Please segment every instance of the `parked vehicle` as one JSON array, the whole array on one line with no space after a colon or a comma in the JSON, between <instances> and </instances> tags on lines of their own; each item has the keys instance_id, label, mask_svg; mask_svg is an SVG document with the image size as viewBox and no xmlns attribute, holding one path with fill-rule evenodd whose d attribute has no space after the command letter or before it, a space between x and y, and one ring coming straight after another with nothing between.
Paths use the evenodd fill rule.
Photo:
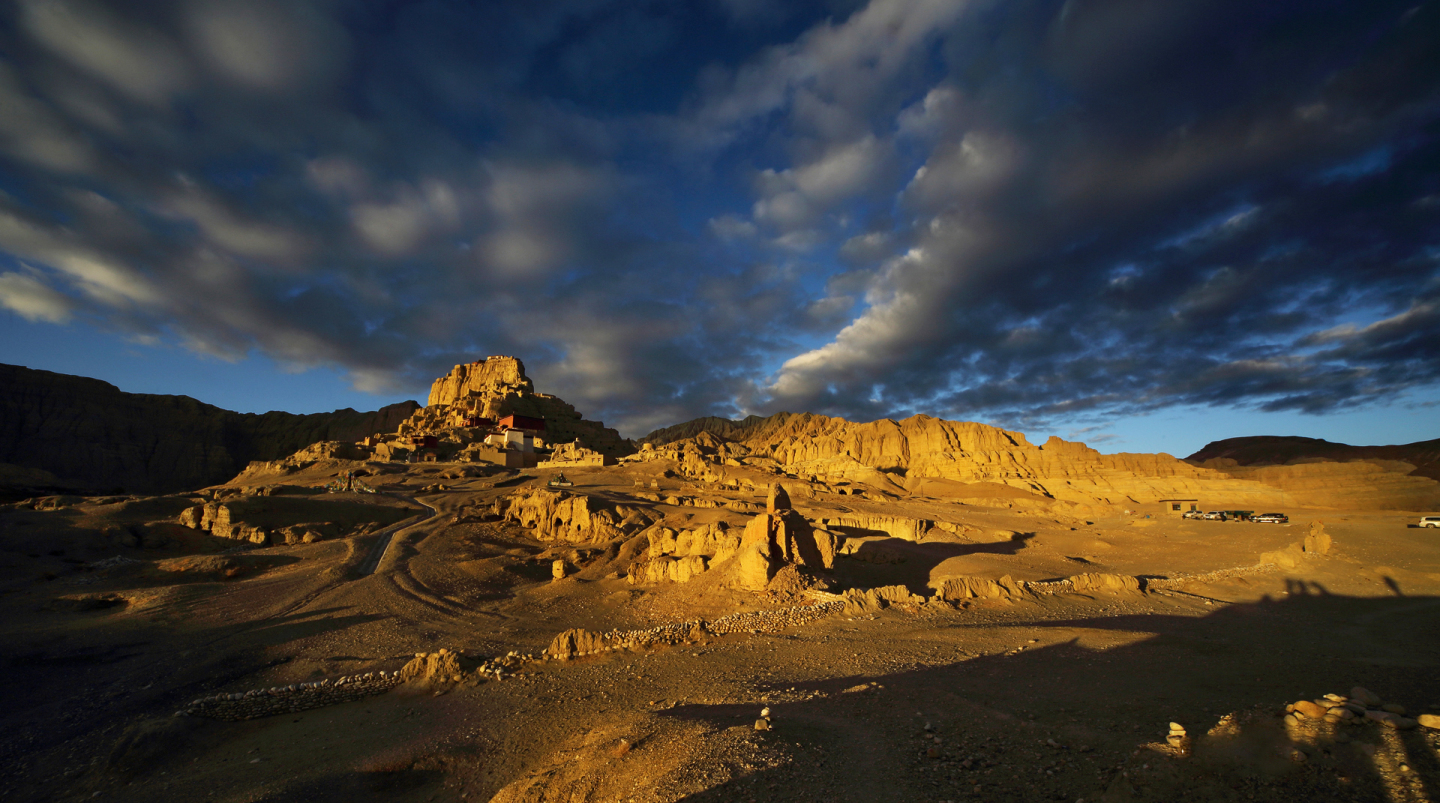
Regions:
<instances>
[{"instance_id":1,"label":"parked vehicle","mask_svg":"<svg viewBox=\"0 0 1440 803\"><path fill-rule=\"evenodd\" d=\"M1211 511L1203 514L1202 518L1205 520L1212 520L1225 521L1226 517L1223 513L1216 511Z\"/></svg>"},{"instance_id":2,"label":"parked vehicle","mask_svg":"<svg viewBox=\"0 0 1440 803\"><path fill-rule=\"evenodd\" d=\"M1440 528L1440 516L1425 516L1420 519L1418 527L1426 528Z\"/></svg>"},{"instance_id":3,"label":"parked vehicle","mask_svg":"<svg viewBox=\"0 0 1440 803\"><path fill-rule=\"evenodd\" d=\"M1288 515L1281 513L1264 513L1252 518L1252 521L1260 523L1288 523Z\"/></svg>"},{"instance_id":4,"label":"parked vehicle","mask_svg":"<svg viewBox=\"0 0 1440 803\"><path fill-rule=\"evenodd\" d=\"M1204 513L1197 510L1189 510L1182 513L1182 519L1199 519L1204 518Z\"/></svg>"}]
</instances>

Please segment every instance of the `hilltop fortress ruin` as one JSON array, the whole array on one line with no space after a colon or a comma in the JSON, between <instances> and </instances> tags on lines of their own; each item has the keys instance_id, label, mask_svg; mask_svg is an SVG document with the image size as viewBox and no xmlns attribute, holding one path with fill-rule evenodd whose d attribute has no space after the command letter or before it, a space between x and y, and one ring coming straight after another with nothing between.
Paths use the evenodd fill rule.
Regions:
<instances>
[{"instance_id":1,"label":"hilltop fortress ruin","mask_svg":"<svg viewBox=\"0 0 1440 803\"><path fill-rule=\"evenodd\" d=\"M635 449L613 429L585 419L573 406L552 395L537 393L520 360L509 356L494 356L455 366L448 374L433 381L426 405L401 422L395 432L370 436L355 444L339 443L316 444L298 456L308 458L375 459L385 461L486 463L512 468L532 468L555 462L571 465L611 465L615 458L632 453Z\"/></svg>"}]
</instances>

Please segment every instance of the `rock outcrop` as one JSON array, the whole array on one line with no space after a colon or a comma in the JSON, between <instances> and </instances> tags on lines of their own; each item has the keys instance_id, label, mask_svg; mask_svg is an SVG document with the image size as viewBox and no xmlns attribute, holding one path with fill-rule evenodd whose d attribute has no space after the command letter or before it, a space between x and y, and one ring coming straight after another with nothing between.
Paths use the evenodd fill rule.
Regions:
<instances>
[{"instance_id":1,"label":"rock outcrop","mask_svg":"<svg viewBox=\"0 0 1440 803\"><path fill-rule=\"evenodd\" d=\"M0 364L0 462L44 470L68 484L106 491L119 488L138 493L162 493L200 488L230 480L250 462L276 460L318 441L355 441L375 433L392 431L419 407L415 402L402 402L367 414L348 409L307 415L273 412L258 415L232 412L185 397L126 393L103 381Z\"/></svg>"},{"instance_id":2,"label":"rock outcrop","mask_svg":"<svg viewBox=\"0 0 1440 803\"><path fill-rule=\"evenodd\" d=\"M751 417L739 422L710 418L654 432L644 439L658 455L669 450L673 437L728 441L731 453L745 453L744 465L769 460L793 475L856 481L890 494L928 478L982 487L1005 486L1035 495L1030 499L1004 498L1008 507L1069 503L1072 515L1084 515L1093 505L1130 506L1177 498L1199 498L1220 506L1278 511L1299 506L1354 508L1388 507L1417 509L1440 504L1440 483L1410 474L1413 464L1381 462L1258 467L1212 462L1200 467L1165 454L1103 454L1083 444L1052 437L1041 445L1030 444L1023 434L972 422L948 421L920 415L904 419L857 423L821 415L780 413L766 418ZM701 474L697 465L686 473Z\"/></svg>"},{"instance_id":3,"label":"rock outcrop","mask_svg":"<svg viewBox=\"0 0 1440 803\"><path fill-rule=\"evenodd\" d=\"M753 591L763 591L778 571L786 565L792 564L814 570L832 570L838 544L833 533L815 528L802 516L790 508L789 497L779 485L772 485L766 512L758 515L746 525L732 568L731 584L735 587Z\"/></svg>"},{"instance_id":4,"label":"rock outcrop","mask_svg":"<svg viewBox=\"0 0 1440 803\"><path fill-rule=\"evenodd\" d=\"M648 544L644 552L645 559L637 562L628 569L627 580L633 584L654 584L668 582L686 582L704 572L711 566L728 560L738 553L741 542L740 534L722 521L711 524L703 524L695 528L677 531L667 527L653 527L647 532Z\"/></svg>"},{"instance_id":5,"label":"rock outcrop","mask_svg":"<svg viewBox=\"0 0 1440 803\"><path fill-rule=\"evenodd\" d=\"M398 680L403 683L428 683L457 682L462 679L464 672L457 654L447 649L443 648L434 653L418 653L398 672Z\"/></svg>"},{"instance_id":6,"label":"rock outcrop","mask_svg":"<svg viewBox=\"0 0 1440 803\"><path fill-rule=\"evenodd\" d=\"M1140 578L1125 575L1098 573L1088 573L1070 577L1069 582L1076 592L1095 594L1140 594L1142 589Z\"/></svg>"},{"instance_id":7,"label":"rock outcrop","mask_svg":"<svg viewBox=\"0 0 1440 803\"><path fill-rule=\"evenodd\" d=\"M997 580L968 576L950 577L934 585L937 597L942 600L955 602L976 599L993 599L1016 600L1021 599L1029 593L1024 583L1006 575Z\"/></svg>"},{"instance_id":8,"label":"rock outcrop","mask_svg":"<svg viewBox=\"0 0 1440 803\"><path fill-rule=\"evenodd\" d=\"M530 488L521 490L496 502L502 516L532 530L537 540L575 544L604 544L640 531L653 520L644 509L614 504L596 497L540 488Z\"/></svg>"},{"instance_id":9,"label":"rock outcrop","mask_svg":"<svg viewBox=\"0 0 1440 803\"><path fill-rule=\"evenodd\" d=\"M445 376L434 380L426 407L417 411L397 428L398 434L405 436L443 433L465 427L467 421L481 418L493 422L510 415L544 419L543 441L548 444L568 443L591 450L611 459L633 453L634 447L616 431L598 422L585 420L574 407L555 396L536 392L532 380L527 376L522 362L515 357L494 356L456 366Z\"/></svg>"},{"instance_id":10,"label":"rock outcrop","mask_svg":"<svg viewBox=\"0 0 1440 803\"><path fill-rule=\"evenodd\" d=\"M893 605L919 605L925 602L926 598L912 593L905 586L893 585L869 589L850 589L843 596L844 602L843 613L848 616L855 616L873 613Z\"/></svg>"}]
</instances>

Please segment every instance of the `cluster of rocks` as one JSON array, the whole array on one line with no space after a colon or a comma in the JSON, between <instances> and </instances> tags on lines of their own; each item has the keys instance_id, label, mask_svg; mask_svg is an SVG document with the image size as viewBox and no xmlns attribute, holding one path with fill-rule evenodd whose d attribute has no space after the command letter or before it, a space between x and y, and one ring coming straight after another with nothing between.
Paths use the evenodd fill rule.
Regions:
<instances>
[{"instance_id":1,"label":"cluster of rocks","mask_svg":"<svg viewBox=\"0 0 1440 803\"><path fill-rule=\"evenodd\" d=\"M708 624L710 631L716 634L774 632L794 626L803 625L841 611L845 603L840 600L827 600L810 605L795 606L778 609L740 612L715 619Z\"/></svg>"},{"instance_id":2,"label":"cluster of rocks","mask_svg":"<svg viewBox=\"0 0 1440 803\"><path fill-rule=\"evenodd\" d=\"M1413 729L1417 724L1430 729L1440 730L1440 716L1428 714L1420 715L1417 720L1407 717L1405 708L1398 704L1384 702L1379 696L1365 688L1357 686L1351 689L1349 695L1329 694L1313 700L1300 700L1286 706L1286 716L1301 724L1310 721L1321 721L1332 724L1345 723L1351 725L1377 723L1390 728L1401 730Z\"/></svg>"},{"instance_id":3,"label":"cluster of rocks","mask_svg":"<svg viewBox=\"0 0 1440 803\"><path fill-rule=\"evenodd\" d=\"M345 703L384 693L401 684L434 684L457 683L469 678L501 680L524 665L538 660L535 656L512 651L508 655L482 660L469 672L462 666L460 653L444 648L432 653L419 652L400 670L393 672L379 671L242 692L219 694L194 700L174 715L239 721L291 713Z\"/></svg>"},{"instance_id":4,"label":"cluster of rocks","mask_svg":"<svg viewBox=\"0 0 1440 803\"><path fill-rule=\"evenodd\" d=\"M544 653L545 660L561 660L616 651L641 649L654 646L692 643L713 635L772 632L807 623L842 610L844 603L836 599L815 604L768 610L740 612L708 621L701 619L667 624L645 629L624 631L619 630L597 633L579 629L566 630L555 638Z\"/></svg>"},{"instance_id":5,"label":"cluster of rocks","mask_svg":"<svg viewBox=\"0 0 1440 803\"><path fill-rule=\"evenodd\" d=\"M181 710L176 712L176 716L190 716L232 721L240 721L296 712L354 701L385 692L403 682L398 674L380 671L271 688L215 695L194 700Z\"/></svg>"}]
</instances>

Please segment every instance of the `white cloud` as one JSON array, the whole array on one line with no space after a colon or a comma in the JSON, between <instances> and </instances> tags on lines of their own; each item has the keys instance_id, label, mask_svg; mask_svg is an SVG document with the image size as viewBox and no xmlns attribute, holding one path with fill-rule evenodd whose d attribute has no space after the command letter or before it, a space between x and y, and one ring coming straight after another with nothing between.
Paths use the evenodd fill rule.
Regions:
<instances>
[{"instance_id":1,"label":"white cloud","mask_svg":"<svg viewBox=\"0 0 1440 803\"><path fill-rule=\"evenodd\" d=\"M493 223L493 230L479 239L476 250L481 259L498 274L507 277L539 276L556 267L577 252L585 227L597 221L606 201L616 189L616 178L610 166L590 167L560 162L540 165L490 165L491 181L484 195Z\"/></svg>"},{"instance_id":2,"label":"white cloud","mask_svg":"<svg viewBox=\"0 0 1440 803\"><path fill-rule=\"evenodd\" d=\"M874 103L891 103L891 82L920 55L937 33L951 26L968 10L970 3L951 0L874 0L840 24L826 22L814 27L794 43L772 47L730 74L713 73L707 82L710 91L678 128L678 141L704 148L723 146L742 133L748 123L794 103L802 87L808 97L792 110L791 123L810 133L845 131L842 136L853 139ZM837 107L853 122L848 125L834 117Z\"/></svg>"},{"instance_id":3,"label":"white cloud","mask_svg":"<svg viewBox=\"0 0 1440 803\"><path fill-rule=\"evenodd\" d=\"M928 92L923 100L903 110L896 120L897 131L902 135L927 140L933 140L953 131L958 125L963 125L964 99L960 91L950 86L937 86Z\"/></svg>"},{"instance_id":4,"label":"white cloud","mask_svg":"<svg viewBox=\"0 0 1440 803\"><path fill-rule=\"evenodd\" d=\"M1020 147L1012 138L1000 134L970 131L958 141L943 144L932 153L925 165L920 168L904 191L904 200L924 210L936 211L950 205L971 203L1001 188L1019 166L1021 159Z\"/></svg>"},{"instance_id":5,"label":"white cloud","mask_svg":"<svg viewBox=\"0 0 1440 803\"><path fill-rule=\"evenodd\" d=\"M389 256L399 256L412 253L433 234L455 228L461 221L460 203L454 190L444 182L430 178L420 183L419 189L408 186L400 187L393 201L360 203L351 209L352 221L359 236L374 252Z\"/></svg>"},{"instance_id":6,"label":"white cloud","mask_svg":"<svg viewBox=\"0 0 1440 803\"><path fill-rule=\"evenodd\" d=\"M0 150L25 161L54 170L73 173L88 171L94 162L94 155L90 146L44 104L27 93L13 71L6 64L0 63Z\"/></svg>"},{"instance_id":7,"label":"white cloud","mask_svg":"<svg viewBox=\"0 0 1440 803\"><path fill-rule=\"evenodd\" d=\"M70 299L31 276L12 272L0 274L0 305L11 310L31 322L65 323L69 321L75 305Z\"/></svg>"},{"instance_id":8,"label":"white cloud","mask_svg":"<svg viewBox=\"0 0 1440 803\"><path fill-rule=\"evenodd\" d=\"M281 4L264 0L198 0L189 7L188 20L197 48L223 76L246 87L271 92L292 92L305 90L333 80L348 55L348 37L342 28L306 3Z\"/></svg>"},{"instance_id":9,"label":"white cloud","mask_svg":"<svg viewBox=\"0 0 1440 803\"><path fill-rule=\"evenodd\" d=\"M111 307L122 308L135 304L147 305L159 303L162 296L152 283L139 272L110 260L85 248L74 246L59 239L52 232L8 213L0 212L0 246L14 255L47 265L69 276L76 289Z\"/></svg>"},{"instance_id":10,"label":"white cloud","mask_svg":"<svg viewBox=\"0 0 1440 803\"><path fill-rule=\"evenodd\" d=\"M723 241L730 242L752 239L757 235L757 227L751 222L733 214L726 214L710 219L706 225L712 234Z\"/></svg>"},{"instance_id":11,"label":"white cloud","mask_svg":"<svg viewBox=\"0 0 1440 803\"><path fill-rule=\"evenodd\" d=\"M213 244L234 254L276 262L291 262L304 256L311 248L304 237L286 227L244 219L214 199L192 187L171 199L164 209L165 213L193 221Z\"/></svg>"},{"instance_id":12,"label":"white cloud","mask_svg":"<svg viewBox=\"0 0 1440 803\"><path fill-rule=\"evenodd\" d=\"M872 136L867 136L859 140L833 147L820 158L793 170L794 185L809 198L820 204L830 205L867 191L885 174L885 169L891 158L889 144Z\"/></svg>"},{"instance_id":13,"label":"white cloud","mask_svg":"<svg viewBox=\"0 0 1440 803\"><path fill-rule=\"evenodd\" d=\"M352 160L337 156L314 159L307 164L306 176L310 183L326 194L339 197L360 196L369 192L370 180L364 168Z\"/></svg>"},{"instance_id":14,"label":"white cloud","mask_svg":"<svg viewBox=\"0 0 1440 803\"><path fill-rule=\"evenodd\" d=\"M139 100L159 105L190 83L190 70L179 50L168 38L152 29L131 23L118 17L99 5L78 0L24 0L21 4L23 26L32 37L58 55Z\"/></svg>"}]
</instances>

